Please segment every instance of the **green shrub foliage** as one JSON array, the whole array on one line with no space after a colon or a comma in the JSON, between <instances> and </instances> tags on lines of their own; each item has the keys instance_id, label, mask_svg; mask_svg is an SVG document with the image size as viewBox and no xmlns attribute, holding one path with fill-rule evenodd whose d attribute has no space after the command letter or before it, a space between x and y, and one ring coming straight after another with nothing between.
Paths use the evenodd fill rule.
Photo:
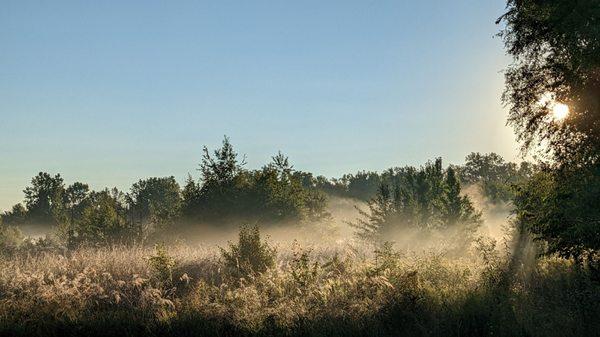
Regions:
<instances>
[{"instance_id":1,"label":"green shrub foliage","mask_svg":"<svg viewBox=\"0 0 600 337\"><path fill-rule=\"evenodd\" d=\"M277 252L269 243L261 239L260 232L258 226L248 227L250 226L242 226L240 230L237 244L230 242L228 249L220 248L224 266L230 275L236 277L244 277L255 274L263 273L274 266Z\"/></svg>"}]
</instances>

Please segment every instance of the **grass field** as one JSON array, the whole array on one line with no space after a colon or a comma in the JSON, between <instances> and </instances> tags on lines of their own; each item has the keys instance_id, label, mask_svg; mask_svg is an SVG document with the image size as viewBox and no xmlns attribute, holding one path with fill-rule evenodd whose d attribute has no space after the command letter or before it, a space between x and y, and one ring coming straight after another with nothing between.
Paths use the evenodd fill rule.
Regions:
<instances>
[{"instance_id":1,"label":"grass field","mask_svg":"<svg viewBox=\"0 0 600 337\"><path fill-rule=\"evenodd\" d=\"M481 336L594 336L600 332L600 288L587 272L566 260L550 258L536 259L529 254L510 254L504 249L494 248L490 241L482 241L460 257L437 252L399 252L388 246L376 248L350 241L324 246L312 246L290 242L277 242L274 264L264 272L235 277L216 246L173 244L158 249L126 246L107 248L84 248L73 251L55 250L17 253L0 261L0 335L47 336L97 335L102 336L238 336L242 335L335 336Z\"/></svg>"}]
</instances>

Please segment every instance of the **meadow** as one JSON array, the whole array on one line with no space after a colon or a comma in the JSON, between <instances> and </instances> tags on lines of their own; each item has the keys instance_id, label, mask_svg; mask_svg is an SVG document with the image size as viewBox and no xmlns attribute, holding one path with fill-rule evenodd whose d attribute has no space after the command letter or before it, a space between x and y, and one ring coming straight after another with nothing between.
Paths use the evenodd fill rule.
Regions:
<instances>
[{"instance_id":1,"label":"meadow","mask_svg":"<svg viewBox=\"0 0 600 337\"><path fill-rule=\"evenodd\" d=\"M351 239L315 244L306 241L272 240L260 234L256 228L245 227L231 244L220 247L210 244L175 242L148 247L131 245L65 250L48 244L30 247L0 259L0 335L11 336L196 336L267 336L272 335L305 336L592 336L600 332L600 288L587 269L568 260L551 257L536 258L535 245L527 238L513 238L502 245L489 238L480 237L468 250L458 255L443 249L413 250L397 249L390 243L375 246Z\"/></svg>"}]
</instances>

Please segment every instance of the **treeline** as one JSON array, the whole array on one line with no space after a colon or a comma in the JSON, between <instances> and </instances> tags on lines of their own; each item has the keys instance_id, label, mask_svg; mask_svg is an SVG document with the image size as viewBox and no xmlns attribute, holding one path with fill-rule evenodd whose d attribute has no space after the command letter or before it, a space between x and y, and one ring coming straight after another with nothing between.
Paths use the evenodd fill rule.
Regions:
<instances>
[{"instance_id":1,"label":"treeline","mask_svg":"<svg viewBox=\"0 0 600 337\"><path fill-rule=\"evenodd\" d=\"M14 241L17 233L14 229L26 224L55 229L58 236L70 247L91 243L102 245L121 243L143 242L153 235L203 224L223 228L249 222L263 225L287 223L294 224L305 222L318 223L331 219L327 209L327 198L332 196L358 199L369 202L369 213L364 213L355 225L359 236L370 239L376 239L392 227L435 228L453 227L457 222L474 229L481 219L469 199L461 191L461 184L478 184L486 195L493 201L507 201L510 197L510 185L528 175L531 165L507 163L496 154L483 155L474 153L468 156L465 166L442 168L441 158L420 168L411 167L393 168L382 173L362 172L337 179L330 179L295 170L284 155L279 153L273 157L271 162L256 170L245 169L245 161L236 153L226 136L221 147L212 152L205 147L196 180L190 175L184 185L180 186L174 177L156 177L139 180L126 193L115 188L94 191L86 184L78 181L67 186L60 174L39 173L24 190L25 200L1 215L3 240Z\"/></svg>"},{"instance_id":2,"label":"treeline","mask_svg":"<svg viewBox=\"0 0 600 337\"><path fill-rule=\"evenodd\" d=\"M513 186L523 181L532 175L536 168L532 163L524 161L519 164L505 161L500 155L493 153L486 154L472 153L466 157L464 165L451 166L463 185L477 185L484 197L491 203L510 202L514 196ZM369 201L375 196L382 185L390 187L405 183L409 177L419 169L411 166L389 168L381 173L370 171L361 171L354 174L346 174L339 178L328 179L323 176L314 177L311 173L301 172L294 173L302 180L304 186L316 188L329 195L357 199L363 201Z\"/></svg>"},{"instance_id":3,"label":"treeline","mask_svg":"<svg viewBox=\"0 0 600 337\"><path fill-rule=\"evenodd\" d=\"M319 221L327 216L325 196L315 189L306 188L293 175L293 170L286 157L279 153L274 157L272 162L257 170L244 169L245 160L241 160L226 137L221 147L212 153L205 147L199 170L201 175L196 181L190 176L182 188L173 176L169 177L143 179L133 184L129 192L125 193L115 188L94 192L87 184L79 182L66 186L60 174L52 175L42 172L33 178L30 186L25 189L25 202L14 206L1 216L3 227L29 224L56 228L60 237L71 247L84 243L106 244L136 242L143 242L150 235L192 224L208 224L219 227L259 222L264 224L288 222Z\"/></svg>"}]
</instances>

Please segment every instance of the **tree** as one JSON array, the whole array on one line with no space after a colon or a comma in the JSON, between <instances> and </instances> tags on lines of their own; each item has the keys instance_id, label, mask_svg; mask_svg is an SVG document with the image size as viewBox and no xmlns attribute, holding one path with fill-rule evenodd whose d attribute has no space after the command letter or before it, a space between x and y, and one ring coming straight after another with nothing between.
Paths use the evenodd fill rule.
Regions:
<instances>
[{"instance_id":1,"label":"tree","mask_svg":"<svg viewBox=\"0 0 600 337\"><path fill-rule=\"evenodd\" d=\"M79 182L75 182L67 187L64 194L65 199L65 203L67 204L69 208L76 208L79 206L88 198L90 191L89 185L84 183Z\"/></svg>"},{"instance_id":2,"label":"tree","mask_svg":"<svg viewBox=\"0 0 600 337\"><path fill-rule=\"evenodd\" d=\"M250 198L256 200L255 208L259 210L256 214L260 223L274 223L286 221L300 220L304 215L304 189L300 181L294 178L291 174L293 170L286 157L279 153L271 159L274 159L271 163L265 166L260 170L255 171L252 176L253 184L249 191Z\"/></svg>"},{"instance_id":3,"label":"tree","mask_svg":"<svg viewBox=\"0 0 600 337\"><path fill-rule=\"evenodd\" d=\"M378 187L381 183L381 180L379 176L376 172L365 171L361 171L353 175L346 175L342 177L342 180L347 182L347 188L349 197L354 198L361 200L369 200L378 191Z\"/></svg>"},{"instance_id":4,"label":"tree","mask_svg":"<svg viewBox=\"0 0 600 337\"><path fill-rule=\"evenodd\" d=\"M515 62L507 69L504 101L510 108L508 121L514 128L525 149L529 148L544 141L550 146L546 148L559 165L571 162L598 162L600 145L600 34L599 30L600 6L597 0L548 0L544 1L532 0L507 0L507 12L497 20L507 25L500 35L503 39L508 53L514 57ZM561 123L553 122L549 117L549 110L556 101L567 104L570 110L569 116Z\"/></svg>"},{"instance_id":5,"label":"tree","mask_svg":"<svg viewBox=\"0 0 600 337\"><path fill-rule=\"evenodd\" d=\"M83 211L81 218L75 223L74 230L74 241L81 244L110 245L116 243L124 243L132 241L138 237L136 230L127 219L127 211L125 205L125 195L116 189L109 190L108 189L98 192L92 192L89 197L89 202Z\"/></svg>"},{"instance_id":6,"label":"tree","mask_svg":"<svg viewBox=\"0 0 600 337\"><path fill-rule=\"evenodd\" d=\"M495 153L483 154L472 152L465 159L465 164L461 169L462 180L466 183L476 183L482 181L484 182L497 181L501 180L507 176L508 166L504 159L499 155Z\"/></svg>"},{"instance_id":7,"label":"tree","mask_svg":"<svg viewBox=\"0 0 600 337\"><path fill-rule=\"evenodd\" d=\"M201 205L201 185L194 180L189 173L182 191L182 210L181 212L183 217L186 221L194 219L197 214L196 214Z\"/></svg>"},{"instance_id":8,"label":"tree","mask_svg":"<svg viewBox=\"0 0 600 337\"><path fill-rule=\"evenodd\" d=\"M300 179L301 176L296 175L293 167L286 156L280 152L272 158L272 162L265 166L260 170L253 171L250 176L250 183L245 194L248 199L249 210L247 219L253 219L262 223L300 222L305 220L316 221L326 218L328 214L325 210L326 203L324 195L313 187L305 187Z\"/></svg>"},{"instance_id":9,"label":"tree","mask_svg":"<svg viewBox=\"0 0 600 337\"><path fill-rule=\"evenodd\" d=\"M376 195L368 203L368 211L360 211L361 216L356 223L350 224L357 229L357 235L365 239L383 242L395 231L408 229L422 231L451 229L464 234L472 234L481 223L480 213L475 210L467 196L462 196L460 183L454 169L450 166L445 172L442 167L442 162L439 158L418 169L408 167L396 170L395 175L395 185L381 184Z\"/></svg>"},{"instance_id":10,"label":"tree","mask_svg":"<svg viewBox=\"0 0 600 337\"><path fill-rule=\"evenodd\" d=\"M244 193L249 183L249 173L243 168L246 159L238 160L238 155L234 150L228 138L224 137L222 147L218 149L211 155L207 147L204 147L202 161L200 165L201 179L200 188L196 190L194 196L190 195L188 201L193 201L194 209L188 209L189 220L203 223L224 224L228 223L234 215L243 215L248 205L242 201L246 200ZM192 192L193 187L188 180L188 189L186 193Z\"/></svg>"},{"instance_id":11,"label":"tree","mask_svg":"<svg viewBox=\"0 0 600 337\"><path fill-rule=\"evenodd\" d=\"M72 248L75 244L75 225L82 217L85 209L90 206L90 202L89 198L90 194L90 190L88 185L80 182L76 182L66 188L64 195L63 203L65 206L65 213L63 213L62 221L64 230L62 234L66 235L67 246Z\"/></svg>"},{"instance_id":12,"label":"tree","mask_svg":"<svg viewBox=\"0 0 600 337\"><path fill-rule=\"evenodd\" d=\"M190 176L187 181L183 191L184 201L184 216L188 222L206 223L220 226L235 224L240 222L270 224L285 222L300 222L306 220L318 220L327 216L325 209L325 197L313 185L309 176L296 173L288 158L280 152L272 157L272 161L258 170L244 170L245 160L238 160L238 156L226 136L221 147L211 154L205 146L200 170L201 174L200 182L196 183Z\"/></svg>"},{"instance_id":13,"label":"tree","mask_svg":"<svg viewBox=\"0 0 600 337\"><path fill-rule=\"evenodd\" d=\"M535 145L543 144L549 162L544 164L544 169L519 187L515 201L518 224L541 241L547 243L547 253L574 258L578 261L598 262L600 235L598 225L600 201L600 3L596 0L549 0L545 1L529 0L508 0L507 11L498 21L506 23L506 27L500 34L504 40L508 53L514 57L515 63L506 71L506 88L503 99L510 109L508 122L512 125L525 150L531 150ZM558 121L549 117L552 108L557 102L568 105L570 113L564 120Z\"/></svg>"},{"instance_id":14,"label":"tree","mask_svg":"<svg viewBox=\"0 0 600 337\"><path fill-rule=\"evenodd\" d=\"M549 167L545 167L531 179L519 186L515 200L516 212L519 223L538 238L546 243L547 253L554 254L567 258L573 258L579 262L597 262L599 258L600 244L600 210L597 197L600 193L600 172L572 173L567 175L557 172Z\"/></svg>"},{"instance_id":15,"label":"tree","mask_svg":"<svg viewBox=\"0 0 600 337\"><path fill-rule=\"evenodd\" d=\"M399 219L398 214L399 209L393 206L400 206L399 200L395 199L388 185L381 184L376 194L372 199L368 201L368 211L359 210L360 217L353 223L349 224L356 229L356 235L360 238L368 241L383 242L393 229L400 227L409 227L398 223Z\"/></svg>"},{"instance_id":16,"label":"tree","mask_svg":"<svg viewBox=\"0 0 600 337\"><path fill-rule=\"evenodd\" d=\"M243 171L243 167L246 163L245 158L240 161L238 159L238 155L234 150L230 142L229 138L225 136L222 143L222 147L214 151L214 156L211 156L207 147L203 147L203 155L202 162L200 166L200 170L202 177L203 186L225 186L231 184L238 174Z\"/></svg>"},{"instance_id":17,"label":"tree","mask_svg":"<svg viewBox=\"0 0 600 337\"><path fill-rule=\"evenodd\" d=\"M483 194L491 203L508 202L513 198L514 192L513 185L530 177L534 170L534 166L527 162L523 162L519 165L505 161L501 156L495 153L484 154L476 153L471 153L466 157L464 166L459 168L462 182L466 184L477 184Z\"/></svg>"},{"instance_id":18,"label":"tree","mask_svg":"<svg viewBox=\"0 0 600 337\"><path fill-rule=\"evenodd\" d=\"M465 205L465 199L460 195L461 189L460 183L453 168L449 167L446 174L446 184L443 215L442 214L443 222L449 226L455 225L462 220L463 212Z\"/></svg>"},{"instance_id":19,"label":"tree","mask_svg":"<svg viewBox=\"0 0 600 337\"><path fill-rule=\"evenodd\" d=\"M457 236L455 241L460 240L467 244L473 237L473 235L482 223L481 213L475 210L472 203L468 197L461 195L461 184L454 169L451 165L446 172L444 194L442 202L443 206L441 210L441 222L443 227L447 229L455 229Z\"/></svg>"},{"instance_id":20,"label":"tree","mask_svg":"<svg viewBox=\"0 0 600 337\"><path fill-rule=\"evenodd\" d=\"M10 226L19 226L25 224L27 221L27 211L25 207L20 203L13 206L10 211L6 211L0 218L5 225Z\"/></svg>"},{"instance_id":21,"label":"tree","mask_svg":"<svg viewBox=\"0 0 600 337\"><path fill-rule=\"evenodd\" d=\"M170 177L142 179L132 185L130 192L126 197L132 219L140 229L140 233L144 232L146 227L150 226L154 229L164 228L165 226L172 225L179 216L182 204L181 188L172 175Z\"/></svg>"},{"instance_id":22,"label":"tree","mask_svg":"<svg viewBox=\"0 0 600 337\"><path fill-rule=\"evenodd\" d=\"M27 210L28 221L38 224L47 225L54 225L58 224L58 218L63 210L63 206L64 183L62 178L59 173L53 177L49 173L41 172L31 180L31 186L26 187L24 191L25 195L25 203Z\"/></svg>"}]
</instances>

